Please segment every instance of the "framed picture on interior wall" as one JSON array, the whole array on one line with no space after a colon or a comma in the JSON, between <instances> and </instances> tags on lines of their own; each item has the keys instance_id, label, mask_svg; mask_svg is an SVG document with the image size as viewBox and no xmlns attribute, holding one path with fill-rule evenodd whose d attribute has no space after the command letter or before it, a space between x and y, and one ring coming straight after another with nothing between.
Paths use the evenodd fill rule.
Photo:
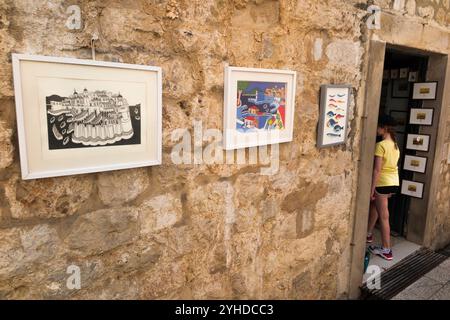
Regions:
<instances>
[{"instance_id":1,"label":"framed picture on interior wall","mask_svg":"<svg viewBox=\"0 0 450 320\"><path fill-rule=\"evenodd\" d=\"M406 126L408 123L408 113L404 111L396 111L394 110L390 112L390 116L397 122L397 126L395 128L397 133L398 132L406 132Z\"/></svg>"},{"instance_id":2,"label":"framed picture on interior wall","mask_svg":"<svg viewBox=\"0 0 450 320\"><path fill-rule=\"evenodd\" d=\"M408 81L411 82L416 82L418 81L418 77L419 73L418 71L413 71L415 72L409 72Z\"/></svg>"},{"instance_id":3,"label":"framed picture on interior wall","mask_svg":"<svg viewBox=\"0 0 450 320\"><path fill-rule=\"evenodd\" d=\"M320 148L344 144L346 141L348 125L348 112L350 101L351 89L351 85L321 85L320 105L320 109L318 129L317 146Z\"/></svg>"},{"instance_id":4,"label":"framed picture on interior wall","mask_svg":"<svg viewBox=\"0 0 450 320\"><path fill-rule=\"evenodd\" d=\"M430 135L418 134L408 134L407 139L407 144L406 148L410 150L413 150L427 152L429 151Z\"/></svg>"},{"instance_id":5,"label":"framed picture on interior wall","mask_svg":"<svg viewBox=\"0 0 450 320\"><path fill-rule=\"evenodd\" d=\"M416 83L414 84L413 95L413 99L418 100L435 100L437 91L438 82L424 82L422 83Z\"/></svg>"},{"instance_id":6,"label":"framed picture on interior wall","mask_svg":"<svg viewBox=\"0 0 450 320\"><path fill-rule=\"evenodd\" d=\"M263 69L235 67L227 66L225 70L224 99L224 145L226 150L236 149L281 143L292 141L293 135L296 81L296 72L287 70Z\"/></svg>"},{"instance_id":7,"label":"framed picture on interior wall","mask_svg":"<svg viewBox=\"0 0 450 320\"><path fill-rule=\"evenodd\" d=\"M162 140L162 116L161 112L162 84L161 70L159 67L42 56L13 54L13 70L22 179L32 179L149 166L161 164Z\"/></svg>"},{"instance_id":8,"label":"framed picture on interior wall","mask_svg":"<svg viewBox=\"0 0 450 320\"><path fill-rule=\"evenodd\" d=\"M409 155L405 155L403 169L409 171L421 173L425 173L426 172L427 162L427 157L422 157Z\"/></svg>"},{"instance_id":9,"label":"framed picture on interior wall","mask_svg":"<svg viewBox=\"0 0 450 320\"><path fill-rule=\"evenodd\" d=\"M390 71L390 78L393 79L398 79L399 77L399 69L393 69L391 70Z\"/></svg>"},{"instance_id":10,"label":"framed picture on interior wall","mask_svg":"<svg viewBox=\"0 0 450 320\"><path fill-rule=\"evenodd\" d=\"M401 189L401 194L416 198L422 199L423 197L424 188L424 184L419 182L411 181L407 180L403 180L402 182Z\"/></svg>"},{"instance_id":11,"label":"framed picture on interior wall","mask_svg":"<svg viewBox=\"0 0 450 320\"><path fill-rule=\"evenodd\" d=\"M407 79L397 79L393 81L392 88L392 98L409 98L410 92L410 84Z\"/></svg>"},{"instance_id":12,"label":"framed picture on interior wall","mask_svg":"<svg viewBox=\"0 0 450 320\"><path fill-rule=\"evenodd\" d=\"M409 123L415 125L432 126L433 122L433 119L434 109L430 108L411 108L410 114L410 118Z\"/></svg>"},{"instance_id":13,"label":"framed picture on interior wall","mask_svg":"<svg viewBox=\"0 0 450 320\"><path fill-rule=\"evenodd\" d=\"M407 68L401 68L399 72L399 78L404 79L404 78L408 78L408 73L409 69Z\"/></svg>"}]
</instances>

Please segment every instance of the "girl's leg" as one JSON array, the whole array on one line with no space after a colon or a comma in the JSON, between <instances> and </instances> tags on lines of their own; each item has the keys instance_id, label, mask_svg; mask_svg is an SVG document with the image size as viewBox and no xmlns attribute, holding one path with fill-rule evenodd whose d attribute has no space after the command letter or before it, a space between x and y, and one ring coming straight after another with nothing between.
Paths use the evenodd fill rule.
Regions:
<instances>
[{"instance_id":1,"label":"girl's leg","mask_svg":"<svg viewBox=\"0 0 450 320\"><path fill-rule=\"evenodd\" d=\"M371 235L378 219L378 213L376 208L375 201L371 201L370 204L370 209L368 225L368 235Z\"/></svg>"},{"instance_id":2,"label":"girl's leg","mask_svg":"<svg viewBox=\"0 0 450 320\"><path fill-rule=\"evenodd\" d=\"M388 203L389 195L383 195L376 193L375 198L375 203L377 212L378 212L380 224L381 229L382 243L383 248L387 249L391 249L390 236L390 231L389 216Z\"/></svg>"}]
</instances>

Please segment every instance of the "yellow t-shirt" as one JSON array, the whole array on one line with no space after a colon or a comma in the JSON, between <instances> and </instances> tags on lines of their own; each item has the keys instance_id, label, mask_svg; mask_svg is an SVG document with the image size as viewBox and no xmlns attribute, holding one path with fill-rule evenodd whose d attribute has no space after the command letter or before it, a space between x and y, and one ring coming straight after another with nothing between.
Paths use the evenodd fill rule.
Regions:
<instances>
[{"instance_id":1,"label":"yellow t-shirt","mask_svg":"<svg viewBox=\"0 0 450 320\"><path fill-rule=\"evenodd\" d=\"M400 153L399 149L395 147L395 143L391 140L384 140L376 144L375 156L381 157L383 159L381 172L379 178L377 182L376 187L399 186L399 182L398 163L400 157Z\"/></svg>"}]
</instances>

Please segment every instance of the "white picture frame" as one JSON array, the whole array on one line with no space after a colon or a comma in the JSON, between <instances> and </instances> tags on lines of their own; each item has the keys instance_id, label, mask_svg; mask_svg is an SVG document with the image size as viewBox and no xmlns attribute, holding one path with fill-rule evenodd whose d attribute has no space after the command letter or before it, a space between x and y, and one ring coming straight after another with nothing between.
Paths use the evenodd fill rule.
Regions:
<instances>
[{"instance_id":1,"label":"white picture frame","mask_svg":"<svg viewBox=\"0 0 450 320\"><path fill-rule=\"evenodd\" d=\"M422 157L409 155L405 155L403 169L408 171L421 173L425 173L426 171L428 158L426 157Z\"/></svg>"},{"instance_id":2,"label":"white picture frame","mask_svg":"<svg viewBox=\"0 0 450 320\"><path fill-rule=\"evenodd\" d=\"M351 89L351 85L343 84L345 85L322 85L321 87L319 120L317 142L317 147L321 148L334 146L346 143L347 139L348 125L348 111L350 103Z\"/></svg>"},{"instance_id":3,"label":"white picture frame","mask_svg":"<svg viewBox=\"0 0 450 320\"><path fill-rule=\"evenodd\" d=\"M416 198L423 199L424 191L424 185L423 183L407 180L403 180L402 183L401 190L401 194L412 197Z\"/></svg>"},{"instance_id":4,"label":"white picture frame","mask_svg":"<svg viewBox=\"0 0 450 320\"><path fill-rule=\"evenodd\" d=\"M430 108L411 108L410 115L409 123L415 125L430 126L434 125L433 124L434 109Z\"/></svg>"},{"instance_id":5,"label":"white picture frame","mask_svg":"<svg viewBox=\"0 0 450 320\"><path fill-rule=\"evenodd\" d=\"M409 72L408 79L409 82L417 82L418 80L419 72L417 71L411 71L413 72Z\"/></svg>"},{"instance_id":6,"label":"white picture frame","mask_svg":"<svg viewBox=\"0 0 450 320\"><path fill-rule=\"evenodd\" d=\"M408 73L409 69L407 68L401 68L399 72L399 78L404 79L404 78L408 78Z\"/></svg>"},{"instance_id":7,"label":"white picture frame","mask_svg":"<svg viewBox=\"0 0 450 320\"><path fill-rule=\"evenodd\" d=\"M296 72L288 70L266 69L225 66L224 75L224 116L223 123L224 149L230 150L290 142L293 138L296 83Z\"/></svg>"},{"instance_id":8,"label":"white picture frame","mask_svg":"<svg viewBox=\"0 0 450 320\"><path fill-rule=\"evenodd\" d=\"M12 54L16 109L22 179L35 179L159 165L162 161L162 71L160 67L68 58L21 54Z\"/></svg>"},{"instance_id":9,"label":"white picture frame","mask_svg":"<svg viewBox=\"0 0 450 320\"><path fill-rule=\"evenodd\" d=\"M435 100L436 98L438 82L434 81L432 82L431 82L414 83L413 94L413 99L416 100Z\"/></svg>"},{"instance_id":10,"label":"white picture frame","mask_svg":"<svg viewBox=\"0 0 450 320\"><path fill-rule=\"evenodd\" d=\"M427 152L429 151L430 138L432 137L430 135L420 134L408 134L407 137L407 143L406 148L410 150L413 150Z\"/></svg>"},{"instance_id":11,"label":"white picture frame","mask_svg":"<svg viewBox=\"0 0 450 320\"><path fill-rule=\"evenodd\" d=\"M393 79L398 79L399 77L399 69L393 69L391 70L390 71L390 78Z\"/></svg>"}]
</instances>

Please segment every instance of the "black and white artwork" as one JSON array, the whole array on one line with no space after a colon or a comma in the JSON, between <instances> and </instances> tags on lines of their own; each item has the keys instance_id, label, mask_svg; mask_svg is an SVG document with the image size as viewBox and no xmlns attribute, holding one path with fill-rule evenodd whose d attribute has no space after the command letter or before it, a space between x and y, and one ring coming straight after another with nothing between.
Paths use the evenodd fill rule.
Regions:
<instances>
[{"instance_id":1,"label":"black and white artwork","mask_svg":"<svg viewBox=\"0 0 450 320\"><path fill-rule=\"evenodd\" d=\"M127 98L119 92L98 89L94 90L87 88L75 88L65 96L54 94L46 96L48 142L50 150L60 149L141 144L141 103L129 105Z\"/></svg>"}]
</instances>

